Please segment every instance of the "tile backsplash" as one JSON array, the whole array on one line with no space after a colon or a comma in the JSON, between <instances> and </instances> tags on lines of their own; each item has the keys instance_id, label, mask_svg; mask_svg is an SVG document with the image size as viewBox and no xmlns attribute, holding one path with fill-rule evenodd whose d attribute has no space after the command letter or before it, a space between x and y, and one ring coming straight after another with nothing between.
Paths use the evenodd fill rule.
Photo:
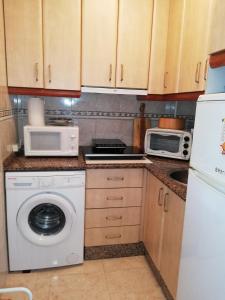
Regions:
<instances>
[{"instance_id":1,"label":"tile backsplash","mask_svg":"<svg viewBox=\"0 0 225 300\"><path fill-rule=\"evenodd\" d=\"M140 116L139 109L141 102L136 100L136 96L124 95L88 94L82 94L81 98L61 98L45 97L45 114L46 124L48 124L50 118L71 118L75 124L79 126L80 132L80 145L90 145L92 138L119 138L124 141L127 145L132 145L133 125L133 119ZM185 119L186 129L194 128L194 120L196 103L187 101L178 102L174 101L151 101L146 102L145 117L151 118L152 127L156 127L158 123L158 119L163 116L166 117L172 117L177 116ZM12 101L17 112L18 137L23 143L23 126L28 123L27 108L27 103L30 96L11 96Z\"/></svg>"}]
</instances>

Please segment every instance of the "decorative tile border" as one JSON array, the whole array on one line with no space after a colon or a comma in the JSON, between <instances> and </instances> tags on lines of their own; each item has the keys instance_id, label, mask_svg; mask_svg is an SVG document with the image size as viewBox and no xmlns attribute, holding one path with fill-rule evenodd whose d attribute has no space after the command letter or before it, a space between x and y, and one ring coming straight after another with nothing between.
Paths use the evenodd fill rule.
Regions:
<instances>
[{"instance_id":1,"label":"decorative tile border","mask_svg":"<svg viewBox=\"0 0 225 300\"><path fill-rule=\"evenodd\" d=\"M12 117L17 114L17 109L13 109L15 108L11 109L0 109L0 120L3 119L5 119L7 117Z\"/></svg>"},{"instance_id":2,"label":"decorative tile border","mask_svg":"<svg viewBox=\"0 0 225 300\"><path fill-rule=\"evenodd\" d=\"M72 118L108 118L113 119L111 118L120 119L133 119L139 117L140 117L140 113L124 112L116 112L94 111L84 111L64 110L45 110L45 115L49 117L64 117L66 116ZM161 117L174 117L174 114L169 114L145 113L144 116L146 118L157 118L157 119ZM28 110L24 108L18 110L18 115L20 116L22 115L27 116ZM194 116L190 115L178 115L177 117L190 120L194 120Z\"/></svg>"}]
</instances>

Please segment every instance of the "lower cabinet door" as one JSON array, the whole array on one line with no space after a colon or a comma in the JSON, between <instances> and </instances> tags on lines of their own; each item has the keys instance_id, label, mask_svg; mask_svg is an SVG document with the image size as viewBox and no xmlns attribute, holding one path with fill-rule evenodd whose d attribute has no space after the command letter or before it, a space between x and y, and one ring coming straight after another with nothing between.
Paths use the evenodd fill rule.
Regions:
<instances>
[{"instance_id":1,"label":"lower cabinet door","mask_svg":"<svg viewBox=\"0 0 225 300\"><path fill-rule=\"evenodd\" d=\"M159 180L149 173L148 172L147 193L144 225L144 244L154 263L159 270L161 243L161 239L163 227L163 201L164 193L166 188L164 186Z\"/></svg>"},{"instance_id":2,"label":"lower cabinet door","mask_svg":"<svg viewBox=\"0 0 225 300\"><path fill-rule=\"evenodd\" d=\"M181 250L182 238L183 224L184 216L185 202L175 194L171 191L168 190L166 197L164 199L164 226L162 242L162 247L160 263L160 272L169 290L174 298L175 300L176 296L179 268Z\"/></svg>"},{"instance_id":3,"label":"lower cabinet door","mask_svg":"<svg viewBox=\"0 0 225 300\"><path fill-rule=\"evenodd\" d=\"M119 244L134 243L139 242L140 238L140 228L139 224L134 226L128 226L114 227L100 228L96 228L86 229L85 232L85 246L93 246L106 245Z\"/></svg>"}]
</instances>

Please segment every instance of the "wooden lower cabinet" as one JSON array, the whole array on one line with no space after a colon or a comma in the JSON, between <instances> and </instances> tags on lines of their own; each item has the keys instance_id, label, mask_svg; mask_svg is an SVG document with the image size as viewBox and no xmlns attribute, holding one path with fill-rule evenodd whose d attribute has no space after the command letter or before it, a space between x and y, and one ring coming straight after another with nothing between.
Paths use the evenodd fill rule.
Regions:
<instances>
[{"instance_id":1,"label":"wooden lower cabinet","mask_svg":"<svg viewBox=\"0 0 225 300\"><path fill-rule=\"evenodd\" d=\"M87 171L86 198L85 223L85 247L95 246L119 244L135 243L140 241L142 202L144 169L93 169Z\"/></svg>"},{"instance_id":2,"label":"wooden lower cabinet","mask_svg":"<svg viewBox=\"0 0 225 300\"><path fill-rule=\"evenodd\" d=\"M176 295L179 267L181 248L182 237L184 214L185 206L185 202L170 190L167 190L167 194L165 199L168 203L165 203L164 223L163 230L162 245L160 263L160 272L166 283L170 291L175 299Z\"/></svg>"},{"instance_id":3,"label":"wooden lower cabinet","mask_svg":"<svg viewBox=\"0 0 225 300\"><path fill-rule=\"evenodd\" d=\"M100 228L96 228L86 229L85 232L85 246L95 246L106 245L121 244L134 243L139 242L140 236L140 228L139 224L134 226L126 226L114 227Z\"/></svg>"},{"instance_id":4,"label":"wooden lower cabinet","mask_svg":"<svg viewBox=\"0 0 225 300\"><path fill-rule=\"evenodd\" d=\"M168 188L159 180L149 173L147 183L147 191L145 207L144 226L144 244L155 265L160 273L166 285L174 299L176 298L180 257L182 239L183 223L184 218L185 202Z\"/></svg>"},{"instance_id":5,"label":"wooden lower cabinet","mask_svg":"<svg viewBox=\"0 0 225 300\"><path fill-rule=\"evenodd\" d=\"M141 218L141 207L125 207L121 208L110 208L96 209L92 209L86 210L85 223L86 221L86 228L110 227L113 226L113 227L118 226L126 226L140 224Z\"/></svg>"},{"instance_id":6,"label":"wooden lower cabinet","mask_svg":"<svg viewBox=\"0 0 225 300\"><path fill-rule=\"evenodd\" d=\"M164 187L162 183L152 175L149 175L148 178L146 204L145 214L144 233L144 240L145 246L150 254L153 261L155 265L159 268L161 248L161 241L163 226L163 211L162 200L164 192Z\"/></svg>"}]
</instances>

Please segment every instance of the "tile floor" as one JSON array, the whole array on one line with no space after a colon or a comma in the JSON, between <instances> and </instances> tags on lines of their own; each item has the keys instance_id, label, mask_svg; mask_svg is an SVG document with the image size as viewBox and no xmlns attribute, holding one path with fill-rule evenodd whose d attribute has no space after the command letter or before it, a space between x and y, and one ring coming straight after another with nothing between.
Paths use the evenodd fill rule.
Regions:
<instances>
[{"instance_id":1,"label":"tile floor","mask_svg":"<svg viewBox=\"0 0 225 300\"><path fill-rule=\"evenodd\" d=\"M85 299L95 300L165 300L163 294L147 264L144 256L137 256L135 257L120 258L90 261L85 261L83 265L33 272L25 274L21 273L8 274L7 287L24 286L30 288L33 293L34 300L87 300ZM2 298L13 300L27 300L26 296L19 294Z\"/></svg>"}]
</instances>

